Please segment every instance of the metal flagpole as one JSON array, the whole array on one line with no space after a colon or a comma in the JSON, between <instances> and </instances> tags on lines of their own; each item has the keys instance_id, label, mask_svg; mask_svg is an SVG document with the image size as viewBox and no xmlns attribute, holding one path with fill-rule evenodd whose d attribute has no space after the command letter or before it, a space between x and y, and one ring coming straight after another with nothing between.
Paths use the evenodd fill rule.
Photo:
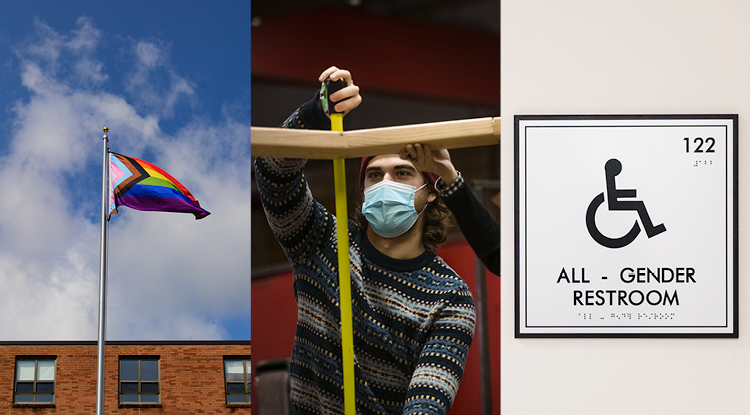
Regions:
<instances>
[{"instance_id":1,"label":"metal flagpole","mask_svg":"<svg viewBox=\"0 0 750 415\"><path fill-rule=\"evenodd\" d=\"M103 144L102 198L102 205L100 255L99 305L99 317L97 364L97 392L96 415L104 415L104 384L105 366L106 322L106 297L107 263L107 213L109 205L108 201L109 191L109 174L108 145L108 127L104 127Z\"/></svg>"}]
</instances>

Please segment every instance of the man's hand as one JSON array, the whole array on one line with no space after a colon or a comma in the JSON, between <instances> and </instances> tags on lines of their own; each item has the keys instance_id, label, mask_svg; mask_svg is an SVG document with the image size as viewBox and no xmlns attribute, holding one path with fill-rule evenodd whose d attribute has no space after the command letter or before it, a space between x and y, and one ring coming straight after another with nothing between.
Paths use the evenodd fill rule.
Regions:
<instances>
[{"instance_id":1,"label":"man's hand","mask_svg":"<svg viewBox=\"0 0 750 415\"><path fill-rule=\"evenodd\" d=\"M441 178L446 185L449 185L455 181L458 174L450 159L449 153L446 149L431 151L430 145L417 143L408 145L398 153L400 158L412 161L417 169L421 171L434 173L441 177Z\"/></svg>"},{"instance_id":2,"label":"man's hand","mask_svg":"<svg viewBox=\"0 0 750 415\"><path fill-rule=\"evenodd\" d=\"M362 98L359 93L359 87L353 83L351 74L349 71L340 69L332 65L319 76L319 82L323 82L326 78L330 77L331 81L337 81L340 79L344 79L347 85L347 86L336 92L330 95L330 100L337 103L334 106L334 111L341 112L345 115L350 111L360 105Z\"/></svg>"}]
</instances>

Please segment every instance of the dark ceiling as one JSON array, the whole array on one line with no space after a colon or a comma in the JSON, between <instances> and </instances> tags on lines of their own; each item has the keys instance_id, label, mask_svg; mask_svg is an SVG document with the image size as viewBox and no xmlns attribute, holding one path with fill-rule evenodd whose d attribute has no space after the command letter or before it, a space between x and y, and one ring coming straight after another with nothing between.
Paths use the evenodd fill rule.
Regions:
<instances>
[{"instance_id":1,"label":"dark ceiling","mask_svg":"<svg viewBox=\"0 0 750 415\"><path fill-rule=\"evenodd\" d=\"M386 17L427 22L439 25L492 33L499 35L500 31L500 0L494 0L287 0L283 1L273 0L252 0L252 14L254 23L260 22L265 18L315 9L326 8L358 9L368 14Z\"/></svg>"}]
</instances>

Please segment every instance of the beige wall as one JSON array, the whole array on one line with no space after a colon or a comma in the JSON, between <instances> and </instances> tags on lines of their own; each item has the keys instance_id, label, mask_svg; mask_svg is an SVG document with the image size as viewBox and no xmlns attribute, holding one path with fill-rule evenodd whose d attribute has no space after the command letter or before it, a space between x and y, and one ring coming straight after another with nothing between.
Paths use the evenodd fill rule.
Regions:
<instances>
[{"instance_id":1,"label":"beige wall","mask_svg":"<svg viewBox=\"0 0 750 415\"><path fill-rule=\"evenodd\" d=\"M502 210L502 241L501 404L503 414L742 414L750 412L750 306L750 285L742 281L748 265L743 258L750 248L744 227L750 226L748 193L744 190L749 170L743 167L749 156L742 139L750 129L745 115L750 113L750 1L632 0L628 1L582 0L539 1L533 0L501 0L501 113L503 122L501 150ZM514 339L513 198L513 116L517 114L629 114L739 113L740 319L740 339Z\"/></svg>"}]
</instances>

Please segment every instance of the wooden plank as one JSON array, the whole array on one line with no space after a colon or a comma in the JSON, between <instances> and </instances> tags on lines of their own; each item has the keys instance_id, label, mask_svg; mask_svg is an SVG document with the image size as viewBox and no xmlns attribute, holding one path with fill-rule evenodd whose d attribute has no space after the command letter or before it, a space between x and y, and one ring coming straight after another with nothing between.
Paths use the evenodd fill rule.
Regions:
<instances>
[{"instance_id":1,"label":"wooden plank","mask_svg":"<svg viewBox=\"0 0 750 415\"><path fill-rule=\"evenodd\" d=\"M429 144L433 150L459 148L498 144L500 140L500 118L487 117L483 118L391 127L350 131L345 133L348 144L345 157L348 158L397 153L407 144L420 143Z\"/></svg>"},{"instance_id":2,"label":"wooden plank","mask_svg":"<svg viewBox=\"0 0 750 415\"><path fill-rule=\"evenodd\" d=\"M287 157L321 159L351 158L396 153L407 144L419 143L428 144L434 149L450 149L499 144L500 140L500 117L487 117L483 118L379 128L348 131L342 133L328 131L287 129L256 127L251 127L251 156Z\"/></svg>"},{"instance_id":3,"label":"wooden plank","mask_svg":"<svg viewBox=\"0 0 750 415\"><path fill-rule=\"evenodd\" d=\"M347 143L341 132L326 131L260 127L251 127L251 153L252 157L261 156L318 159L332 159L337 158L334 154L345 154Z\"/></svg>"}]
</instances>

